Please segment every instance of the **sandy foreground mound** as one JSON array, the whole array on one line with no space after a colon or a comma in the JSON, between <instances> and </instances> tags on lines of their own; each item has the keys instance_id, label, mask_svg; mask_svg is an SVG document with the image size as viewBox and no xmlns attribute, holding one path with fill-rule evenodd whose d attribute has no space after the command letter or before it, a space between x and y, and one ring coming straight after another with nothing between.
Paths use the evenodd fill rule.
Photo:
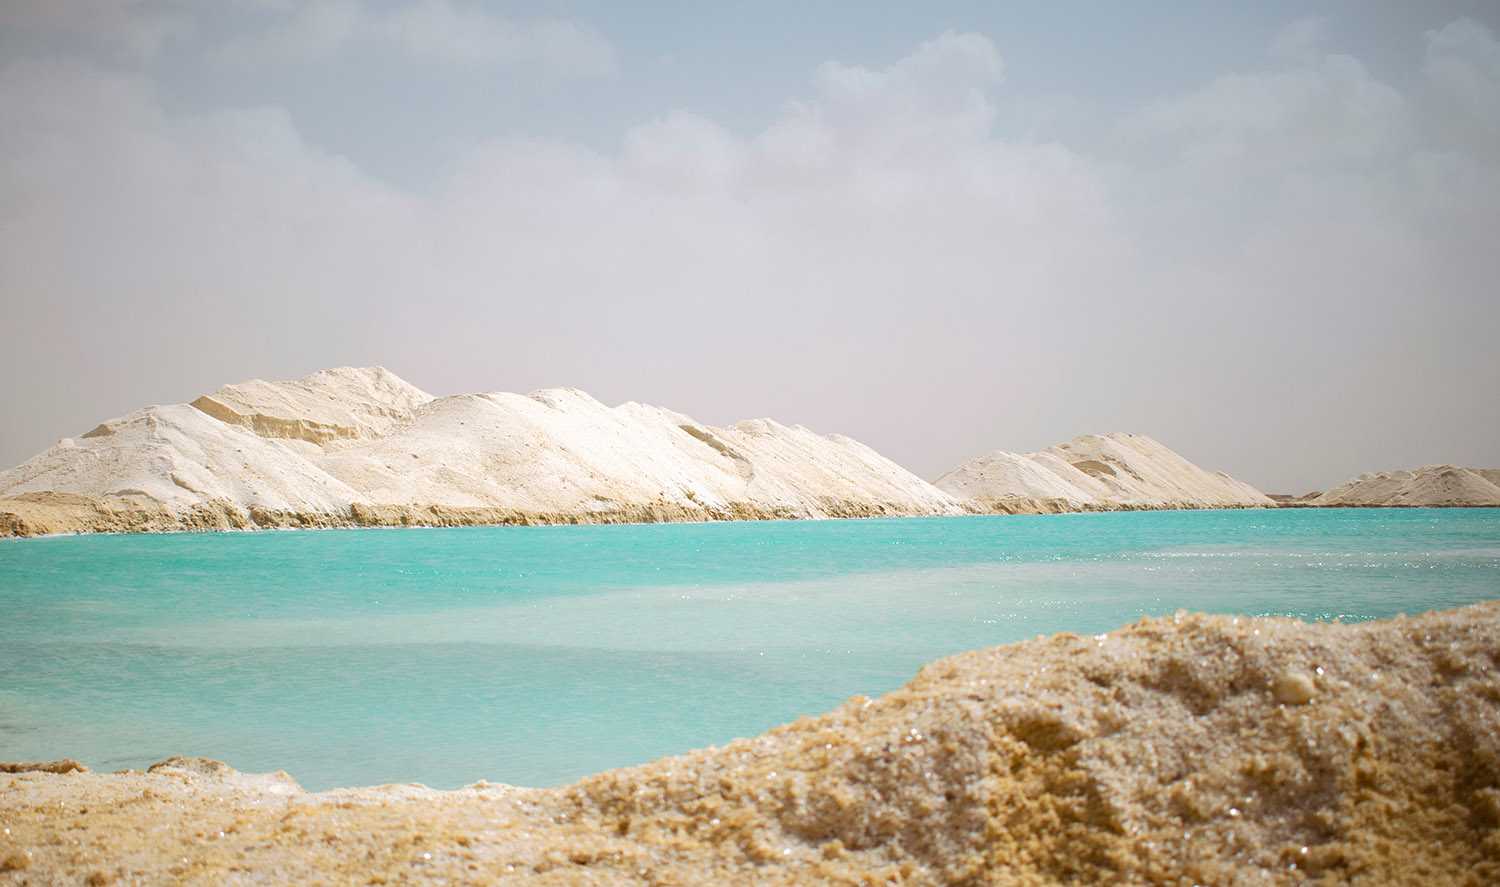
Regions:
<instances>
[{"instance_id":1,"label":"sandy foreground mound","mask_svg":"<svg viewBox=\"0 0 1500 887\"><path fill-rule=\"evenodd\" d=\"M1192 615L1143 621L1097 638L1064 634L933 662L904 687L875 701L857 697L826 716L801 720L758 737L593 777L553 791L480 784L448 793L407 785L306 794L285 774L246 775L201 759L172 759L149 773L0 773L0 883L375 884L387 883L692 884L1497 884L1500 871L1500 601L1408 619L1351 625Z\"/></svg>"},{"instance_id":2,"label":"sandy foreground mound","mask_svg":"<svg viewBox=\"0 0 1500 887\"><path fill-rule=\"evenodd\" d=\"M1311 506L1343 507L1500 507L1500 470L1461 468L1449 465L1435 465L1417 469L1362 474L1308 501Z\"/></svg>"},{"instance_id":3,"label":"sandy foreground mound","mask_svg":"<svg viewBox=\"0 0 1500 887\"><path fill-rule=\"evenodd\" d=\"M1253 487L1222 472L1204 470L1146 435L1116 433L1107 435L1085 435L1038 453L1013 453L1000 450L964 463L935 480L936 487L982 510L1017 513L1094 510L1274 507L1275 503Z\"/></svg>"},{"instance_id":4,"label":"sandy foreground mound","mask_svg":"<svg viewBox=\"0 0 1500 887\"><path fill-rule=\"evenodd\" d=\"M759 419L716 429L666 409L631 402L611 409L578 390L555 388L525 396L500 392L434 398L382 368L342 368L315 373L295 382L254 381L226 386L187 404L148 407L68 439L16 468L0 472L0 536L64 532L396 525L452 525L958 514L967 512L956 500L852 439Z\"/></svg>"}]
</instances>

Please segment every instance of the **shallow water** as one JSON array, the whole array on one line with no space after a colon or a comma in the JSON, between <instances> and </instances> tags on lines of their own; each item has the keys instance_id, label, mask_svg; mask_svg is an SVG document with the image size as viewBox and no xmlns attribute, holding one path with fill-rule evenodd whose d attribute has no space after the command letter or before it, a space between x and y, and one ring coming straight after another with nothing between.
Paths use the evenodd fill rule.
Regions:
<instances>
[{"instance_id":1,"label":"shallow water","mask_svg":"<svg viewBox=\"0 0 1500 887\"><path fill-rule=\"evenodd\" d=\"M413 781L447 789L478 780L544 786L761 731L799 716L826 711L856 692L874 696L906 682L923 663L952 653L1065 630L1091 634L1180 608L1321 620L1378 618L1500 597L1500 511L1492 509L1205 511L1040 516L518 528L307 531L155 536L89 536L0 541L0 760L76 758L97 769L138 768L177 752L220 759L243 771L286 769L308 789Z\"/></svg>"}]
</instances>

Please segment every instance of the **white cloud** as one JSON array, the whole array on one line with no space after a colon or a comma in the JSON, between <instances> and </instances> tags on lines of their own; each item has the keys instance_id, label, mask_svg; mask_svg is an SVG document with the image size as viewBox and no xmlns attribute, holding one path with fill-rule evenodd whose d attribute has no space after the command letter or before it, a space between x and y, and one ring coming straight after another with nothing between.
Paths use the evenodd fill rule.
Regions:
<instances>
[{"instance_id":1,"label":"white cloud","mask_svg":"<svg viewBox=\"0 0 1500 887\"><path fill-rule=\"evenodd\" d=\"M272 60L309 61L328 58L353 45L377 46L423 64L462 68L472 68L497 64L536 66L555 71L586 75L612 75L618 70L613 48L603 36L560 19L517 20L489 13L482 6L456 4L447 0L418 0L382 13L370 10L362 0L308 0L281 25L261 35L243 38L218 48L212 55L221 61L246 66Z\"/></svg>"},{"instance_id":2,"label":"white cloud","mask_svg":"<svg viewBox=\"0 0 1500 887\"><path fill-rule=\"evenodd\" d=\"M1404 99L1393 87L1375 78L1357 59L1342 55L1327 55L1313 61L1260 72L1221 76L1189 96L1152 102L1124 122L1117 133L1122 144L1142 147L1155 156L1177 156L1210 173L1248 173L1325 162L1337 163L1377 155L1389 150L1403 123Z\"/></svg>"},{"instance_id":3,"label":"white cloud","mask_svg":"<svg viewBox=\"0 0 1500 887\"><path fill-rule=\"evenodd\" d=\"M836 156L838 134L834 127L823 119L818 109L798 101L792 104L785 115L755 137L755 146L771 165L797 169L814 170L827 166Z\"/></svg>"},{"instance_id":4,"label":"white cloud","mask_svg":"<svg viewBox=\"0 0 1500 887\"><path fill-rule=\"evenodd\" d=\"M682 185L701 186L725 182L741 170L748 154L744 139L712 121L684 111L676 111L650 123L630 128L623 139L624 159L628 165L642 174L668 187Z\"/></svg>"},{"instance_id":5,"label":"white cloud","mask_svg":"<svg viewBox=\"0 0 1500 887\"><path fill-rule=\"evenodd\" d=\"M820 66L812 80L828 118L842 128L853 128L891 143L925 143L932 148L948 142L967 146L988 138L995 111L986 92L1003 82L1003 61L990 40L982 35L950 32L921 45L917 51L887 69L876 71L829 61Z\"/></svg>"},{"instance_id":6,"label":"white cloud","mask_svg":"<svg viewBox=\"0 0 1500 887\"><path fill-rule=\"evenodd\" d=\"M1003 82L1003 62L992 41L980 34L949 31L935 39L923 43L915 53L900 60L887 70L873 70L832 61L823 64L815 74L814 81L827 98L843 102L859 103L869 100L887 100L893 94L923 93L927 98L945 102L956 97L967 100L983 89Z\"/></svg>"}]
</instances>

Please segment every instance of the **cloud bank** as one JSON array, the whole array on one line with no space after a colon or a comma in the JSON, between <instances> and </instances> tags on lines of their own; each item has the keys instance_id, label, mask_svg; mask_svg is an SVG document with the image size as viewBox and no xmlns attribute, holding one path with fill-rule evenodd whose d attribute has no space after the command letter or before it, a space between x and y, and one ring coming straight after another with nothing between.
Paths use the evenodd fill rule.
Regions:
<instances>
[{"instance_id":1,"label":"cloud bank","mask_svg":"<svg viewBox=\"0 0 1500 887\"><path fill-rule=\"evenodd\" d=\"M1500 384L1493 282L1500 267L1486 234L1500 225L1500 91L1500 45L1484 26L1465 19L1428 34L1418 83L1385 84L1356 59L1324 50L1313 24L1277 37L1261 70L1229 75L1125 113L1103 144L1068 146L998 132L1006 69L997 46L982 34L946 32L882 70L828 61L769 126L746 133L683 109L629 127L613 151L518 135L476 144L438 195L405 194L307 142L288 112L273 106L191 115L170 113L148 79L60 59L15 61L0 74L0 269L15 365L40 368L56 397L39 403L12 380L1 452L7 465L148 397L179 400L251 375L289 379L327 365L381 363L434 392L575 384L610 402L644 399L719 422L763 414L857 437L926 477L987 450L1037 448L1087 431L1136 430L1272 491L1331 485L1358 471L1443 460L1500 462L1498 419L1474 403ZM263 50L313 57L355 40L386 40L403 52L469 65L543 51L549 62L602 70L600 48L566 29L478 19L476 9L434 0L375 17L351 4L308 7Z\"/></svg>"}]
</instances>

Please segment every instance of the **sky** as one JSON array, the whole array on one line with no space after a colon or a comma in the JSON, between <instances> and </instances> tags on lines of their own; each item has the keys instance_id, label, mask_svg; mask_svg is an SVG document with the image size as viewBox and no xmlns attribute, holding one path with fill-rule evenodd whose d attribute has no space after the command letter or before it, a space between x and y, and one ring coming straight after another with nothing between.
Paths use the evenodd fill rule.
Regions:
<instances>
[{"instance_id":1,"label":"sky","mask_svg":"<svg viewBox=\"0 0 1500 887\"><path fill-rule=\"evenodd\" d=\"M758 416L857 438L926 479L991 450L1034 451L1084 433L1137 432L1271 493L1326 489L1360 472L1442 463L1500 468L1500 5L1462 0L1204 3L799 2L719 3L402 0L6 0L0 14L0 466L11 466L106 419L252 378L294 379L326 367L382 365L432 394L577 386L608 404L646 401L719 425Z\"/></svg>"}]
</instances>

